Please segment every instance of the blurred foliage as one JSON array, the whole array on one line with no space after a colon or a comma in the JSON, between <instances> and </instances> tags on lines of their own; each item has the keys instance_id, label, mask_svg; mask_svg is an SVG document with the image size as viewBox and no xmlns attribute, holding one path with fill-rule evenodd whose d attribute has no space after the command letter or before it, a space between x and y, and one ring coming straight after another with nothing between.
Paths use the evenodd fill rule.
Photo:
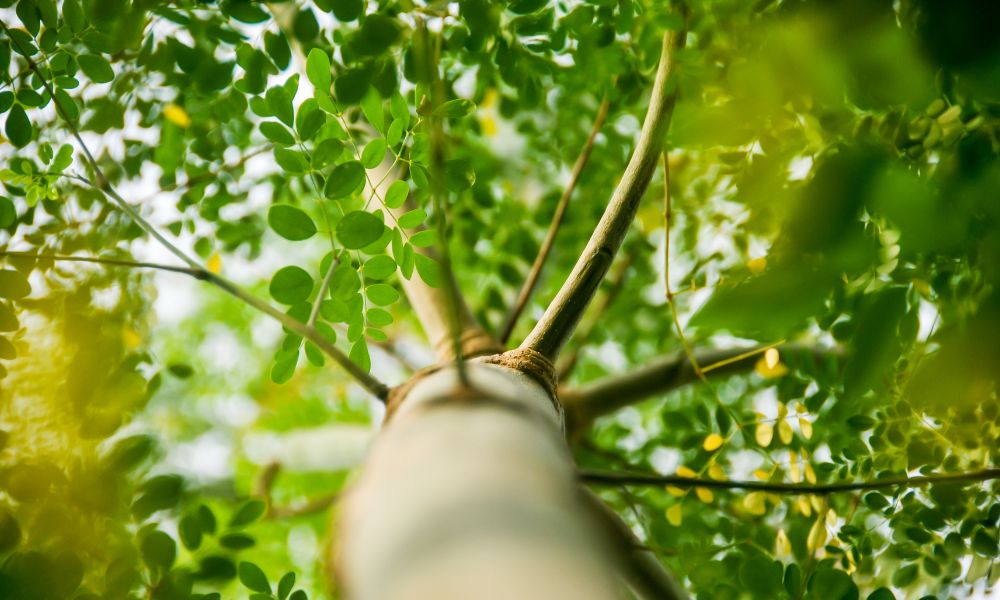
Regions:
<instances>
[{"instance_id":1,"label":"blurred foliage","mask_svg":"<svg viewBox=\"0 0 1000 600\"><path fill-rule=\"evenodd\" d=\"M611 106L538 289L515 335L524 334L569 272L621 174L640 124L662 32L685 26L666 3L642 0L425 2L349 0L286 1L0 0L0 107L5 142L0 148L0 244L13 251L124 260L162 257L138 226L107 203L62 117L75 123L110 181L153 223L200 259L305 321L316 311L318 328L361 366L394 383L407 369L381 347L420 358L416 321L399 294L399 277L440 284L440 266L415 249L436 245L445 231L456 276L482 322L499 324L534 256L603 97ZM685 336L696 345L794 341L848 349L846 363L789 360L722 383L698 385L603 418L575 450L581 465L812 483L996 466L1000 437L1000 260L1000 5L992 0L704 0L690 5L689 44L677 59L680 98L669 136L673 222L665 236L659 179L651 186L623 252L631 263L619 293L591 330L570 383L589 381L682 349L664 294L664 241L670 239L669 281ZM7 255L0 276L0 598L329 598L318 559L328 533L323 513L273 519L254 481L280 451L331 427L337 440L377 422L381 411L308 343L184 275ZM819 497L648 489L605 493L698 598L963 598L995 585L999 508L995 482ZM287 469L268 494L276 506L338 492L357 458L316 446L307 465ZM445 141L438 170L433 145L438 127ZM427 67L439 65L440 90Z\"/></svg>"}]
</instances>

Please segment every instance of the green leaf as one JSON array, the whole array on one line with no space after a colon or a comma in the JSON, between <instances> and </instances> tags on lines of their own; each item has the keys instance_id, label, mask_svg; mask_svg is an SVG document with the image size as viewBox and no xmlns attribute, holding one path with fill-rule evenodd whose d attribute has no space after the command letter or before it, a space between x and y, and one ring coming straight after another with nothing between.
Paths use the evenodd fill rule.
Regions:
<instances>
[{"instance_id":1,"label":"green leaf","mask_svg":"<svg viewBox=\"0 0 1000 600\"><path fill-rule=\"evenodd\" d=\"M362 338L353 344L349 354L349 358L360 367L363 371L368 372L371 368L371 361L370 356L366 342Z\"/></svg>"},{"instance_id":2,"label":"green leaf","mask_svg":"<svg viewBox=\"0 0 1000 600\"><path fill-rule=\"evenodd\" d=\"M371 308L366 313L366 319L369 324L374 327L384 327L392 323L394 320L391 314L386 310L379 308Z\"/></svg>"},{"instance_id":3,"label":"green leaf","mask_svg":"<svg viewBox=\"0 0 1000 600\"><path fill-rule=\"evenodd\" d=\"M164 532L156 530L149 533L143 539L141 549L144 562L152 569L156 570L167 571L173 564L176 558L176 544L172 538Z\"/></svg>"},{"instance_id":4,"label":"green leaf","mask_svg":"<svg viewBox=\"0 0 1000 600\"><path fill-rule=\"evenodd\" d=\"M0 297L17 300L28 296L31 292L31 287L25 275L18 271L6 269L0 271Z\"/></svg>"},{"instance_id":5,"label":"green leaf","mask_svg":"<svg viewBox=\"0 0 1000 600\"><path fill-rule=\"evenodd\" d=\"M362 98L361 103L362 112L375 129L381 132L384 131L384 112L382 99L373 88L369 88L367 92Z\"/></svg>"},{"instance_id":6,"label":"green leaf","mask_svg":"<svg viewBox=\"0 0 1000 600\"><path fill-rule=\"evenodd\" d=\"M381 138L376 138L366 145L362 153L361 162L363 166L370 169L376 167L381 163L385 156L387 148L385 139Z\"/></svg>"},{"instance_id":7,"label":"green leaf","mask_svg":"<svg viewBox=\"0 0 1000 600\"><path fill-rule=\"evenodd\" d=\"M906 299L907 287L895 286L880 291L870 305L861 312L857 328L844 372L844 383L845 395L850 398L855 398L879 383L900 355L900 345L897 327L906 309Z\"/></svg>"},{"instance_id":8,"label":"green leaf","mask_svg":"<svg viewBox=\"0 0 1000 600\"><path fill-rule=\"evenodd\" d=\"M387 284L378 283L366 287L366 294L369 300L376 305L383 306L389 305L397 301L400 296L398 291L392 286Z\"/></svg>"},{"instance_id":9,"label":"green leaf","mask_svg":"<svg viewBox=\"0 0 1000 600\"><path fill-rule=\"evenodd\" d=\"M347 249L360 249L376 241L381 237L384 230L384 224L372 214L364 211L352 211L344 216L337 225L336 230L337 237Z\"/></svg>"},{"instance_id":10,"label":"green leaf","mask_svg":"<svg viewBox=\"0 0 1000 600\"><path fill-rule=\"evenodd\" d=\"M270 282L269 291L272 297L282 304L291 305L307 300L313 288L313 279L306 271L296 266L287 266L277 271Z\"/></svg>"},{"instance_id":11,"label":"green leaf","mask_svg":"<svg viewBox=\"0 0 1000 600\"><path fill-rule=\"evenodd\" d=\"M308 78L318 91L327 94L332 84L331 63L329 57L326 52L318 48L314 48L308 53L306 69Z\"/></svg>"},{"instance_id":12,"label":"green leaf","mask_svg":"<svg viewBox=\"0 0 1000 600\"><path fill-rule=\"evenodd\" d=\"M820 312L833 284L836 280L836 276L828 272L797 266L786 266L769 270L760 275L732 286L720 286L689 322L692 327L707 331L726 330L736 336L769 341L781 338L800 326L810 317Z\"/></svg>"},{"instance_id":13,"label":"green leaf","mask_svg":"<svg viewBox=\"0 0 1000 600\"><path fill-rule=\"evenodd\" d=\"M443 276L440 264L432 258L420 253L412 253L414 264L418 273L423 281L433 288L440 288L443 284Z\"/></svg>"},{"instance_id":14,"label":"green leaf","mask_svg":"<svg viewBox=\"0 0 1000 600\"><path fill-rule=\"evenodd\" d=\"M334 16L341 22L347 22L355 20L363 13L364 5L364 0L330 0Z\"/></svg>"},{"instance_id":15,"label":"green leaf","mask_svg":"<svg viewBox=\"0 0 1000 600\"><path fill-rule=\"evenodd\" d=\"M370 259L364 264L363 271L365 276L371 279L376 280L384 279L395 273L397 266L394 260L386 255L379 255Z\"/></svg>"},{"instance_id":16,"label":"green leaf","mask_svg":"<svg viewBox=\"0 0 1000 600\"><path fill-rule=\"evenodd\" d=\"M912 584L917 578L919 574L919 566L916 564L910 564L897 569L892 576L892 585L899 588L905 588Z\"/></svg>"},{"instance_id":17,"label":"green leaf","mask_svg":"<svg viewBox=\"0 0 1000 600\"><path fill-rule=\"evenodd\" d=\"M313 153L312 160L313 168L318 170L326 167L334 163L340 156L343 152L345 145L341 140L335 139L327 139L318 144Z\"/></svg>"},{"instance_id":18,"label":"green leaf","mask_svg":"<svg viewBox=\"0 0 1000 600\"><path fill-rule=\"evenodd\" d=\"M279 166L285 171L291 174L301 174L309 171L309 163L304 154L297 150L293 150L282 148L274 148L274 153L275 159Z\"/></svg>"},{"instance_id":19,"label":"green leaf","mask_svg":"<svg viewBox=\"0 0 1000 600\"><path fill-rule=\"evenodd\" d=\"M266 102L270 112L286 125L291 128L294 123L294 113L292 103L292 98L288 91L282 86L275 86L268 89L265 95Z\"/></svg>"},{"instance_id":20,"label":"green leaf","mask_svg":"<svg viewBox=\"0 0 1000 600\"><path fill-rule=\"evenodd\" d=\"M855 415L848 418L846 422L852 428L863 431L870 429L875 425L876 421L871 417L864 415Z\"/></svg>"},{"instance_id":21,"label":"green leaf","mask_svg":"<svg viewBox=\"0 0 1000 600\"><path fill-rule=\"evenodd\" d=\"M419 208L410 211L402 215L397 219L399 226L409 229L420 226L427 219L427 212Z\"/></svg>"},{"instance_id":22,"label":"green leaf","mask_svg":"<svg viewBox=\"0 0 1000 600\"><path fill-rule=\"evenodd\" d=\"M849 575L843 571L827 568L819 568L809 580L808 587L813 596L818 599L829 600L856 600L858 596L858 588Z\"/></svg>"},{"instance_id":23,"label":"green leaf","mask_svg":"<svg viewBox=\"0 0 1000 600\"><path fill-rule=\"evenodd\" d=\"M32 138L32 125L25 111L19 104L15 104L10 110L5 123L5 133L7 137L14 146L20 148L28 144Z\"/></svg>"},{"instance_id":24,"label":"green leaf","mask_svg":"<svg viewBox=\"0 0 1000 600\"><path fill-rule=\"evenodd\" d=\"M289 205L280 204L271 206L268 213L268 224L279 236L292 241L300 241L308 239L317 233L317 228L310 216L300 209Z\"/></svg>"},{"instance_id":25,"label":"green leaf","mask_svg":"<svg viewBox=\"0 0 1000 600\"><path fill-rule=\"evenodd\" d=\"M398 180L391 184L385 194L384 201L387 207L391 209L395 209L403 206L409 194L410 190L406 181Z\"/></svg>"},{"instance_id":26,"label":"green leaf","mask_svg":"<svg viewBox=\"0 0 1000 600\"><path fill-rule=\"evenodd\" d=\"M741 566L739 572L740 581L755 598L773 598L777 596L782 587L784 569L781 563L762 555L756 555L744 561Z\"/></svg>"},{"instance_id":27,"label":"green leaf","mask_svg":"<svg viewBox=\"0 0 1000 600\"><path fill-rule=\"evenodd\" d=\"M101 56L90 54L84 54L77 57L77 61L82 71L95 83L106 83L111 82L114 78L114 72L109 62Z\"/></svg>"},{"instance_id":28,"label":"green leaf","mask_svg":"<svg viewBox=\"0 0 1000 600\"><path fill-rule=\"evenodd\" d=\"M227 533L219 538L219 542L220 546L231 550L241 550L249 548L255 545L256 541L253 537L242 533Z\"/></svg>"},{"instance_id":29,"label":"green leaf","mask_svg":"<svg viewBox=\"0 0 1000 600\"><path fill-rule=\"evenodd\" d=\"M433 114L437 116L442 116L450 118L459 118L467 116L473 112L476 107L474 103L466 99L455 99L443 103L434 110Z\"/></svg>"},{"instance_id":30,"label":"green leaf","mask_svg":"<svg viewBox=\"0 0 1000 600\"><path fill-rule=\"evenodd\" d=\"M192 551L197 550L201 543L202 539L202 534L201 521L197 514L193 513L188 513L183 516L179 522L178 527L178 532L181 542L187 549Z\"/></svg>"},{"instance_id":31,"label":"green leaf","mask_svg":"<svg viewBox=\"0 0 1000 600\"><path fill-rule=\"evenodd\" d=\"M282 70L286 69L290 65L292 54L286 38L283 33L276 33L269 31L264 31L264 44L265 50L278 68Z\"/></svg>"},{"instance_id":32,"label":"green leaf","mask_svg":"<svg viewBox=\"0 0 1000 600\"><path fill-rule=\"evenodd\" d=\"M880 587L872 592L867 598L867 600L895 600L895 596L888 588L884 587Z\"/></svg>"},{"instance_id":33,"label":"green leaf","mask_svg":"<svg viewBox=\"0 0 1000 600\"><path fill-rule=\"evenodd\" d=\"M239 527L247 525L259 519L266 511L266 504L260 500L254 499L250 499L243 503L236 511L230 520L230 527Z\"/></svg>"},{"instance_id":34,"label":"green leaf","mask_svg":"<svg viewBox=\"0 0 1000 600\"><path fill-rule=\"evenodd\" d=\"M294 572L288 572L279 580L277 591L279 600L285 600L291 592L295 583L296 577Z\"/></svg>"},{"instance_id":35,"label":"green leaf","mask_svg":"<svg viewBox=\"0 0 1000 600\"><path fill-rule=\"evenodd\" d=\"M245 561L240 561L238 568L238 575L239 579L244 586L253 591L267 593L271 592L270 584L265 574L256 564Z\"/></svg>"},{"instance_id":36,"label":"green leaf","mask_svg":"<svg viewBox=\"0 0 1000 600\"><path fill-rule=\"evenodd\" d=\"M420 231L410 236L410 243L414 246L420 248L430 247L437 243L438 239L437 231L434 229L425 229L427 230Z\"/></svg>"},{"instance_id":37,"label":"green leaf","mask_svg":"<svg viewBox=\"0 0 1000 600\"><path fill-rule=\"evenodd\" d=\"M998 541L995 534L991 534L984 529L978 529L972 538L971 547L977 553L986 558L994 558L998 552Z\"/></svg>"},{"instance_id":38,"label":"green leaf","mask_svg":"<svg viewBox=\"0 0 1000 600\"><path fill-rule=\"evenodd\" d=\"M357 161L352 161L336 166L328 177L324 190L326 197L332 199L339 199L350 195L356 190L362 186L366 177L365 169L361 163Z\"/></svg>"},{"instance_id":39,"label":"green leaf","mask_svg":"<svg viewBox=\"0 0 1000 600\"><path fill-rule=\"evenodd\" d=\"M261 133L270 141L283 146L291 146L295 144L295 139L291 132L284 126L275 122L261 122L260 127Z\"/></svg>"}]
</instances>

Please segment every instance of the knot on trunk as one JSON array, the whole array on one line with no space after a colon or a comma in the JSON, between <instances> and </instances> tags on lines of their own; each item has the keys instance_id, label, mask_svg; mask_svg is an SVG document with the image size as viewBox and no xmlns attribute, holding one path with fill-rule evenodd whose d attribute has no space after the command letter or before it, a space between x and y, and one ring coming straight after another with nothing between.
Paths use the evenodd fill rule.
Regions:
<instances>
[{"instance_id":1,"label":"knot on trunk","mask_svg":"<svg viewBox=\"0 0 1000 600\"><path fill-rule=\"evenodd\" d=\"M494 364L522 372L540 384L546 391L555 404L559 404L557 396L555 367L552 361L542 354L529 348L518 348L509 351L480 358L479 360L487 364Z\"/></svg>"}]
</instances>

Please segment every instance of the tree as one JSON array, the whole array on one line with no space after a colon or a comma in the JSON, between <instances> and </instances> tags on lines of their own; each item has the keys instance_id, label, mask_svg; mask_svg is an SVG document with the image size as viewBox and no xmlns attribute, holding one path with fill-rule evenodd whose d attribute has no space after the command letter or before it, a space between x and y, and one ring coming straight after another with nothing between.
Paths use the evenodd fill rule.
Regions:
<instances>
[{"instance_id":1,"label":"tree","mask_svg":"<svg viewBox=\"0 0 1000 600\"><path fill-rule=\"evenodd\" d=\"M0 203L0 376L0 598L392 598L911 598L983 596L997 581L1000 331L1000 49L998 5L987 0L855 0L488 2L250 1L0 0L0 103L5 135Z\"/></svg>"}]
</instances>

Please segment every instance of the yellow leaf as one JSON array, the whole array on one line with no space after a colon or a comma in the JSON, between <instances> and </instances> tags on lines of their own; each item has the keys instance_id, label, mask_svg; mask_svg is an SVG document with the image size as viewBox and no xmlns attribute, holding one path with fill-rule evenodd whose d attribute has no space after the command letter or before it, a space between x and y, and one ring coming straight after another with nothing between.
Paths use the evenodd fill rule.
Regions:
<instances>
[{"instance_id":1,"label":"yellow leaf","mask_svg":"<svg viewBox=\"0 0 1000 600\"><path fill-rule=\"evenodd\" d=\"M488 108L493 106L496 104L497 96L498 96L496 90L491 88L492 89L487 90L482 101L479 105L482 108Z\"/></svg>"},{"instance_id":2,"label":"yellow leaf","mask_svg":"<svg viewBox=\"0 0 1000 600\"><path fill-rule=\"evenodd\" d=\"M778 403L778 412L777 417L779 421L787 417L788 411L787 405L783 403ZM769 369L774 367L778 362L776 357L773 362L773 363L767 359L769 355L765 354L765 364ZM775 349L768 349L768 352Z\"/></svg>"},{"instance_id":3,"label":"yellow leaf","mask_svg":"<svg viewBox=\"0 0 1000 600\"><path fill-rule=\"evenodd\" d=\"M783 420L778 423L778 431L779 437L782 443L786 445L790 444L793 438L793 431L790 425L787 420Z\"/></svg>"},{"instance_id":4,"label":"yellow leaf","mask_svg":"<svg viewBox=\"0 0 1000 600\"><path fill-rule=\"evenodd\" d=\"M163 114L165 118L179 127L186 128L190 126L192 122L190 117L186 111L176 104L170 103L163 108Z\"/></svg>"},{"instance_id":5,"label":"yellow leaf","mask_svg":"<svg viewBox=\"0 0 1000 600\"><path fill-rule=\"evenodd\" d=\"M744 497L743 506L752 515L760 516L766 513L765 496L759 492L751 492Z\"/></svg>"},{"instance_id":6,"label":"yellow leaf","mask_svg":"<svg viewBox=\"0 0 1000 600\"><path fill-rule=\"evenodd\" d=\"M747 261L746 265L750 272L754 274L758 274L765 270L767 263L766 257L759 257Z\"/></svg>"},{"instance_id":7,"label":"yellow leaf","mask_svg":"<svg viewBox=\"0 0 1000 600\"><path fill-rule=\"evenodd\" d=\"M689 478L694 478L698 475L691 469L685 466L681 466L677 468L676 473L679 476Z\"/></svg>"},{"instance_id":8,"label":"yellow leaf","mask_svg":"<svg viewBox=\"0 0 1000 600\"><path fill-rule=\"evenodd\" d=\"M756 441L761 447L765 447L769 446L773 438L773 425L769 423L759 423L756 428L755 433L755 437Z\"/></svg>"},{"instance_id":9,"label":"yellow leaf","mask_svg":"<svg viewBox=\"0 0 1000 600\"><path fill-rule=\"evenodd\" d=\"M801 415L801 414L805 414L808 412L806 408L803 403L799 402L797 402L795 406L796 412Z\"/></svg>"},{"instance_id":10,"label":"yellow leaf","mask_svg":"<svg viewBox=\"0 0 1000 600\"><path fill-rule=\"evenodd\" d=\"M716 463L712 463L709 467L708 472L709 478L720 481L726 479L726 475L724 469Z\"/></svg>"},{"instance_id":11,"label":"yellow leaf","mask_svg":"<svg viewBox=\"0 0 1000 600\"><path fill-rule=\"evenodd\" d=\"M812 423L803 417L800 417L798 421L800 430L803 436L807 439L811 439L813 432L813 428Z\"/></svg>"},{"instance_id":12,"label":"yellow leaf","mask_svg":"<svg viewBox=\"0 0 1000 600\"><path fill-rule=\"evenodd\" d=\"M780 377L787 374L788 370L786 366L778 360L777 349L771 348L755 363L755 372L764 379ZM769 354L773 351L773 359L769 360Z\"/></svg>"},{"instance_id":13,"label":"yellow leaf","mask_svg":"<svg viewBox=\"0 0 1000 600\"><path fill-rule=\"evenodd\" d=\"M699 499L700 500L705 503L711 503L714 499L714 495L710 489L700 487L695 489L696 494Z\"/></svg>"},{"instance_id":14,"label":"yellow leaf","mask_svg":"<svg viewBox=\"0 0 1000 600\"><path fill-rule=\"evenodd\" d=\"M817 484L817 479L816 474L814 469L810 462L805 462L803 467L805 478L810 484Z\"/></svg>"},{"instance_id":15,"label":"yellow leaf","mask_svg":"<svg viewBox=\"0 0 1000 600\"><path fill-rule=\"evenodd\" d=\"M685 491L678 487L669 485L665 487L666 491L675 497L681 497L685 495Z\"/></svg>"},{"instance_id":16,"label":"yellow leaf","mask_svg":"<svg viewBox=\"0 0 1000 600\"><path fill-rule=\"evenodd\" d=\"M770 478L770 474L769 474L761 469L756 469L753 473L757 478L765 481Z\"/></svg>"},{"instance_id":17,"label":"yellow leaf","mask_svg":"<svg viewBox=\"0 0 1000 600\"><path fill-rule=\"evenodd\" d=\"M666 518L670 524L676 527L681 525L682 521L682 513L681 506L679 503L671 506L666 512Z\"/></svg>"},{"instance_id":18,"label":"yellow leaf","mask_svg":"<svg viewBox=\"0 0 1000 600\"><path fill-rule=\"evenodd\" d=\"M723 445L724 441L721 435L715 433L711 433L705 438L703 443L703 447L705 451L712 452L718 449Z\"/></svg>"},{"instance_id":19,"label":"yellow leaf","mask_svg":"<svg viewBox=\"0 0 1000 600\"><path fill-rule=\"evenodd\" d=\"M489 115L480 115L480 123L483 134L488 137L496 136L497 132L497 126L495 120Z\"/></svg>"},{"instance_id":20,"label":"yellow leaf","mask_svg":"<svg viewBox=\"0 0 1000 600\"><path fill-rule=\"evenodd\" d=\"M823 505L824 503L822 499L818 496L813 495L808 498L814 510L818 513L823 510Z\"/></svg>"},{"instance_id":21,"label":"yellow leaf","mask_svg":"<svg viewBox=\"0 0 1000 600\"><path fill-rule=\"evenodd\" d=\"M811 554L813 553L825 544L828 538L826 525L824 516L820 515L814 523L807 537L807 547Z\"/></svg>"},{"instance_id":22,"label":"yellow leaf","mask_svg":"<svg viewBox=\"0 0 1000 600\"><path fill-rule=\"evenodd\" d=\"M800 497L796 500L796 504L798 509L802 515L807 517L811 515L813 511L809 499L805 497Z\"/></svg>"},{"instance_id":23,"label":"yellow leaf","mask_svg":"<svg viewBox=\"0 0 1000 600\"><path fill-rule=\"evenodd\" d=\"M136 331L126 326L122 333L123 344L130 349L136 349L141 345L142 339Z\"/></svg>"},{"instance_id":24,"label":"yellow leaf","mask_svg":"<svg viewBox=\"0 0 1000 600\"><path fill-rule=\"evenodd\" d=\"M218 253L214 253L208 260L206 264L206 268L213 274L218 274L221 272L222 264L221 257Z\"/></svg>"},{"instance_id":25,"label":"yellow leaf","mask_svg":"<svg viewBox=\"0 0 1000 600\"><path fill-rule=\"evenodd\" d=\"M775 546L775 555L786 555L791 553L791 547L790 542L784 530L779 528L776 535Z\"/></svg>"},{"instance_id":26,"label":"yellow leaf","mask_svg":"<svg viewBox=\"0 0 1000 600\"><path fill-rule=\"evenodd\" d=\"M793 451L789 451L789 475L792 482L797 483L801 482L801 473L797 454Z\"/></svg>"}]
</instances>

